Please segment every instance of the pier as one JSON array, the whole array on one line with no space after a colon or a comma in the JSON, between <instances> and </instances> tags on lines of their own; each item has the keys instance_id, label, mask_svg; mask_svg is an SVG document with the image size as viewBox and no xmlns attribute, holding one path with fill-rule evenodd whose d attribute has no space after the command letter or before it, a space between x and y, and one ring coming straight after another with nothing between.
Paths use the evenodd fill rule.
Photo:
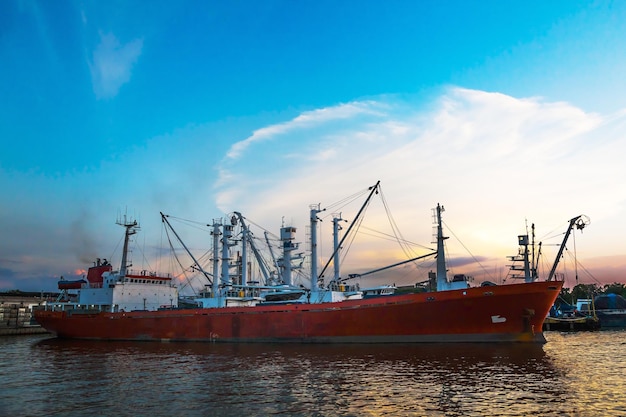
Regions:
<instances>
[{"instance_id":1,"label":"pier","mask_svg":"<svg viewBox=\"0 0 626 417\"><path fill-rule=\"evenodd\" d=\"M40 305L43 301L42 296L18 295L3 293L0 296L0 336L42 334L48 332L35 322L33 318L33 307Z\"/></svg>"}]
</instances>

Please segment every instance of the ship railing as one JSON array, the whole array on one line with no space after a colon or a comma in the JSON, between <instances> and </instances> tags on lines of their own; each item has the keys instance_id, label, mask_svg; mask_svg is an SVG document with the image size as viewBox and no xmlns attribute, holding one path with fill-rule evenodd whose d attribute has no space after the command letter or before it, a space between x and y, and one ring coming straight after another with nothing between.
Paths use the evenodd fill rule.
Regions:
<instances>
[{"instance_id":1,"label":"ship railing","mask_svg":"<svg viewBox=\"0 0 626 417\"><path fill-rule=\"evenodd\" d=\"M82 310L89 310L108 311L112 310L110 305L91 304L82 304L74 303L62 302L60 303L51 303L39 306L44 310L49 311L66 311L73 310L71 311Z\"/></svg>"},{"instance_id":2,"label":"ship railing","mask_svg":"<svg viewBox=\"0 0 626 417\"><path fill-rule=\"evenodd\" d=\"M42 309L46 311L63 311L77 308L79 305L75 303L61 302L50 302L52 303L47 303L41 306L41 310Z\"/></svg>"},{"instance_id":3,"label":"ship railing","mask_svg":"<svg viewBox=\"0 0 626 417\"><path fill-rule=\"evenodd\" d=\"M270 287L257 286L239 285L234 285L222 293L222 296L226 297L243 298L257 298L261 297L261 291ZM211 297L211 295L208 296Z\"/></svg>"},{"instance_id":4,"label":"ship railing","mask_svg":"<svg viewBox=\"0 0 626 417\"><path fill-rule=\"evenodd\" d=\"M234 289L226 291L225 296L226 297L238 298L242 298L251 296L250 292L243 289Z\"/></svg>"},{"instance_id":5,"label":"ship railing","mask_svg":"<svg viewBox=\"0 0 626 417\"><path fill-rule=\"evenodd\" d=\"M126 275L145 276L146 278L155 277L168 278L172 278L171 274L169 273L158 273L154 271L149 271L144 269L142 270L129 269L126 271Z\"/></svg>"}]
</instances>

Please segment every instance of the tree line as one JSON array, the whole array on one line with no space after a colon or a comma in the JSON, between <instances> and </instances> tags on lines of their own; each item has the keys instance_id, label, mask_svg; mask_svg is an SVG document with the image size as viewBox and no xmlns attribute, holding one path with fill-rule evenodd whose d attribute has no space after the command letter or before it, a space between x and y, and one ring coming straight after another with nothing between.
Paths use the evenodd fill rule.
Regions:
<instances>
[{"instance_id":1,"label":"tree line","mask_svg":"<svg viewBox=\"0 0 626 417\"><path fill-rule=\"evenodd\" d=\"M603 294L616 294L626 298L626 285L621 283L614 283L601 286L597 284L578 284L572 288L563 287L560 294L561 299L574 305L578 299L590 299Z\"/></svg>"}]
</instances>

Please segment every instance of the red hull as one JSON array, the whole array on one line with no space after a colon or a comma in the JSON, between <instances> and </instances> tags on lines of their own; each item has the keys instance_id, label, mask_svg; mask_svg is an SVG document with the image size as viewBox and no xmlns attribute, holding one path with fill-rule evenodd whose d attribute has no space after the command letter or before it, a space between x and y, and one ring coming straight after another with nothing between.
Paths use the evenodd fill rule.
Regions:
<instances>
[{"instance_id":1,"label":"red hull","mask_svg":"<svg viewBox=\"0 0 626 417\"><path fill-rule=\"evenodd\" d=\"M562 282L543 282L472 288L461 290L389 296L335 303L200 309L125 312L114 313L79 311L58 311L40 310L35 312L35 317L42 326L62 338L72 338L106 340L150 340L238 342L363 343L423 342L543 342L542 325L562 286Z\"/></svg>"}]
</instances>

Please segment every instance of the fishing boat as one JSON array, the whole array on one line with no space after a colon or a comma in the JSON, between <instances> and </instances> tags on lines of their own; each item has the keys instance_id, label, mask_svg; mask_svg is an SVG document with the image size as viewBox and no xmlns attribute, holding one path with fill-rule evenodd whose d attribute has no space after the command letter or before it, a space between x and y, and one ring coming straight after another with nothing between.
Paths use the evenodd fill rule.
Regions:
<instances>
[{"instance_id":1,"label":"fishing boat","mask_svg":"<svg viewBox=\"0 0 626 417\"><path fill-rule=\"evenodd\" d=\"M601 329L601 323L597 315L580 312L574 310L574 311L551 314L545 319L543 327L544 331L595 331Z\"/></svg>"},{"instance_id":2,"label":"fishing boat","mask_svg":"<svg viewBox=\"0 0 626 417\"><path fill-rule=\"evenodd\" d=\"M559 295L548 316L544 322L543 330L548 331L594 331L601 329L601 323L596 313L591 299L579 299L575 305L568 303Z\"/></svg>"},{"instance_id":3,"label":"fishing boat","mask_svg":"<svg viewBox=\"0 0 626 417\"><path fill-rule=\"evenodd\" d=\"M216 243L213 255L213 274L202 271L210 281L204 293L179 303L177 287L170 277L150 273L134 274L127 270L126 257L129 237L136 232L137 222L120 222L126 229L123 257L119 270L113 271L110 265L95 264L89 271L87 279L74 301L50 303L35 312L36 321L59 338L106 340L227 342L358 343L481 342L545 342L542 325L564 282L553 279L553 273L571 230L576 226L583 227L579 216L571 220L549 280L530 279L526 282L501 285L471 286L467 279L448 279L442 221L443 206L438 204L434 210L437 249L431 253L395 264L390 267L430 256L436 257L436 272L428 273L432 284L430 291L395 294L379 291L365 292L336 275L324 286L322 277L331 260L318 273L317 236L319 205L310 207L310 288L292 285L290 274L300 256L294 239L296 228L288 225L281 228L282 256L275 261L281 268L280 285L247 281L247 248L243 246L235 275L231 269L232 230L235 224L243 225L241 242L249 232L244 217L236 212L229 222L213 222L213 243L221 242L221 258ZM335 235L333 260L343 244ZM369 187L368 201L380 186ZM365 203L351 225L356 223ZM255 256L258 251L252 246Z\"/></svg>"}]
</instances>

